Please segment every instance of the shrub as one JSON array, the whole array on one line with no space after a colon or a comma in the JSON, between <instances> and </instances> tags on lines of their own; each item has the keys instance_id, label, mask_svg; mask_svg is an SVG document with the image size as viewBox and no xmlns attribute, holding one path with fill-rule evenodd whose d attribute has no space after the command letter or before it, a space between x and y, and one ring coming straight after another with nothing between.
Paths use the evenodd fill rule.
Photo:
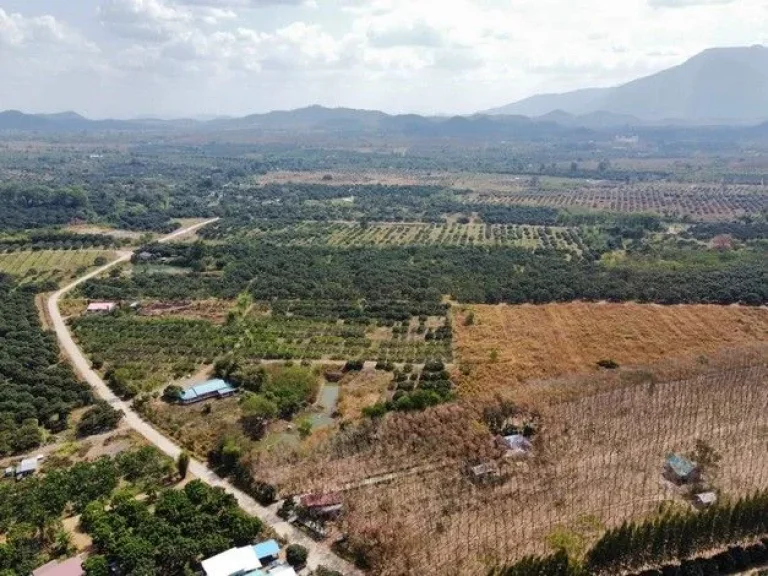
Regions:
<instances>
[{"instance_id":1,"label":"shrub","mask_svg":"<svg viewBox=\"0 0 768 576\"><path fill-rule=\"evenodd\" d=\"M597 364L599 367L612 370L619 368L619 364L615 360L611 359L602 359L597 362Z\"/></svg>"},{"instance_id":2,"label":"shrub","mask_svg":"<svg viewBox=\"0 0 768 576\"><path fill-rule=\"evenodd\" d=\"M306 564L308 558L309 552L305 547L297 544L291 544L286 549L286 559L289 564L295 568L303 566Z\"/></svg>"},{"instance_id":3,"label":"shrub","mask_svg":"<svg viewBox=\"0 0 768 576\"><path fill-rule=\"evenodd\" d=\"M113 430L117 427L123 416L123 412L112 408L106 401L98 401L94 406L87 410L78 424L76 433L78 437L83 437Z\"/></svg>"}]
</instances>

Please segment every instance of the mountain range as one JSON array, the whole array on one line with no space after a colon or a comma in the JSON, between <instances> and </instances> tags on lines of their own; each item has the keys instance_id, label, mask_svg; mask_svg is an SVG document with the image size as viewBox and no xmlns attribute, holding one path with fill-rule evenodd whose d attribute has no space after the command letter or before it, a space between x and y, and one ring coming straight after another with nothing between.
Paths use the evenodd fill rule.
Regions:
<instances>
[{"instance_id":1,"label":"mountain range","mask_svg":"<svg viewBox=\"0 0 768 576\"><path fill-rule=\"evenodd\" d=\"M487 111L491 115L520 115L553 119L552 114L567 122L574 122L572 117L599 114L622 117L629 124L653 123L658 124L727 124L755 123L768 119L768 47L757 45L752 47L714 48L703 51L680 65L612 88L590 88L559 94L536 95L514 103Z\"/></svg>"},{"instance_id":2,"label":"mountain range","mask_svg":"<svg viewBox=\"0 0 768 576\"><path fill-rule=\"evenodd\" d=\"M51 114L27 114L13 110L0 112L0 130L49 132L177 130L218 132L237 131L331 134L358 134L413 137L541 138L578 135L580 131L663 126L754 125L768 120L768 47L753 46L746 48L717 48L706 50L678 66L613 88L589 88L566 93L537 95L505 106L470 116L427 117L414 114L392 115L377 111L315 106L289 111L277 111L236 118L220 117L168 120L149 118L130 120L90 120L74 112Z\"/></svg>"}]
</instances>

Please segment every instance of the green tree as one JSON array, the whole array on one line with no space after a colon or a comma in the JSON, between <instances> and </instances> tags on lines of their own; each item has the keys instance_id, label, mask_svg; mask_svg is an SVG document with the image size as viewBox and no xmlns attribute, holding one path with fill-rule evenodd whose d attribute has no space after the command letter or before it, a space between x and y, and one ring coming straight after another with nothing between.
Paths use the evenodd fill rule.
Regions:
<instances>
[{"instance_id":1,"label":"green tree","mask_svg":"<svg viewBox=\"0 0 768 576\"><path fill-rule=\"evenodd\" d=\"M183 479L186 478L190 461L190 456L186 451L182 451L179 455L176 463L179 476Z\"/></svg>"},{"instance_id":2,"label":"green tree","mask_svg":"<svg viewBox=\"0 0 768 576\"><path fill-rule=\"evenodd\" d=\"M244 429L249 436L254 439L258 439L262 438L265 432L267 423L278 416L278 407L275 403L260 395L254 394L248 396L241 402L241 407L243 414L241 421Z\"/></svg>"},{"instance_id":3,"label":"green tree","mask_svg":"<svg viewBox=\"0 0 768 576\"><path fill-rule=\"evenodd\" d=\"M308 558L309 552L306 547L296 544L291 544L286 549L286 559L289 564L295 568L304 566L306 563Z\"/></svg>"},{"instance_id":4,"label":"green tree","mask_svg":"<svg viewBox=\"0 0 768 576\"><path fill-rule=\"evenodd\" d=\"M103 555L91 555L83 561L83 566L86 576L109 576L110 574L108 561Z\"/></svg>"}]
</instances>

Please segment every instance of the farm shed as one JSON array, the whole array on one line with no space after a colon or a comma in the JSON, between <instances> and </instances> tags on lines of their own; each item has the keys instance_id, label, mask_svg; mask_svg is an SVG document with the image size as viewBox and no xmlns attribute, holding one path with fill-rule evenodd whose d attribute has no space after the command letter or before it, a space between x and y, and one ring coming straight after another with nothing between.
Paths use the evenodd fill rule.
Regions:
<instances>
[{"instance_id":1,"label":"farm shed","mask_svg":"<svg viewBox=\"0 0 768 576\"><path fill-rule=\"evenodd\" d=\"M15 474L17 479L21 479L35 474L38 468L40 459L41 458L35 457L22 460L19 465L16 469Z\"/></svg>"},{"instance_id":2,"label":"farm shed","mask_svg":"<svg viewBox=\"0 0 768 576\"><path fill-rule=\"evenodd\" d=\"M701 508L705 508L710 506L717 502L717 494L712 491L700 493L695 496L694 501L695 506Z\"/></svg>"},{"instance_id":3,"label":"farm shed","mask_svg":"<svg viewBox=\"0 0 768 576\"><path fill-rule=\"evenodd\" d=\"M470 472L472 476L475 480L481 480L489 478L498 475L498 469L495 463L485 463L483 464L477 465L470 468Z\"/></svg>"},{"instance_id":4,"label":"farm shed","mask_svg":"<svg viewBox=\"0 0 768 576\"><path fill-rule=\"evenodd\" d=\"M105 314L113 312L117 307L116 303L112 302L96 302L88 304L87 309L87 313L96 314Z\"/></svg>"},{"instance_id":5,"label":"farm shed","mask_svg":"<svg viewBox=\"0 0 768 576\"><path fill-rule=\"evenodd\" d=\"M508 456L513 456L526 455L532 450L533 446L531 442L524 436L520 434L505 436L503 440L506 447Z\"/></svg>"},{"instance_id":6,"label":"farm shed","mask_svg":"<svg viewBox=\"0 0 768 576\"><path fill-rule=\"evenodd\" d=\"M262 567L252 545L228 550L210 558L202 561L202 566L206 576L231 576L242 575L250 573Z\"/></svg>"},{"instance_id":7,"label":"farm shed","mask_svg":"<svg viewBox=\"0 0 768 576\"><path fill-rule=\"evenodd\" d=\"M182 392L180 399L181 404L191 404L213 398L223 398L231 396L236 393L236 389L231 386L223 380L217 379L193 386Z\"/></svg>"},{"instance_id":8,"label":"farm shed","mask_svg":"<svg viewBox=\"0 0 768 576\"><path fill-rule=\"evenodd\" d=\"M273 538L255 545L253 548L256 556L262 564L269 564L278 560L280 550L280 546Z\"/></svg>"},{"instance_id":9,"label":"farm shed","mask_svg":"<svg viewBox=\"0 0 768 576\"><path fill-rule=\"evenodd\" d=\"M32 576L83 576L85 573L82 567L82 561L79 557L75 557L62 562L54 560L38 568L32 572Z\"/></svg>"},{"instance_id":10,"label":"farm shed","mask_svg":"<svg viewBox=\"0 0 768 576\"><path fill-rule=\"evenodd\" d=\"M668 457L665 463L664 470L664 476L669 480L679 485L694 482L699 479L700 471L697 464L682 456L677 454L673 454Z\"/></svg>"},{"instance_id":11,"label":"farm shed","mask_svg":"<svg viewBox=\"0 0 768 576\"><path fill-rule=\"evenodd\" d=\"M337 514L341 511L343 506L341 493L333 492L331 493L312 493L301 497L300 502L301 506L310 512L320 516L332 516Z\"/></svg>"}]
</instances>

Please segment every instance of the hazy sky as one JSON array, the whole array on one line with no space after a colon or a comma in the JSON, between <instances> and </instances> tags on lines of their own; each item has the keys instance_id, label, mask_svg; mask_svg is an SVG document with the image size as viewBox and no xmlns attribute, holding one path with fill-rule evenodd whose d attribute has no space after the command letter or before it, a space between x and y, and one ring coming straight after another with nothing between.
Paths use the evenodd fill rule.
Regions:
<instances>
[{"instance_id":1,"label":"hazy sky","mask_svg":"<svg viewBox=\"0 0 768 576\"><path fill-rule=\"evenodd\" d=\"M181 116L204 114L244 114L316 104L380 109L391 112L465 113L502 105L537 92L611 85L674 65L707 47L768 44L768 0L0 0L0 109L15 108L30 112L74 110L92 117Z\"/></svg>"}]
</instances>

